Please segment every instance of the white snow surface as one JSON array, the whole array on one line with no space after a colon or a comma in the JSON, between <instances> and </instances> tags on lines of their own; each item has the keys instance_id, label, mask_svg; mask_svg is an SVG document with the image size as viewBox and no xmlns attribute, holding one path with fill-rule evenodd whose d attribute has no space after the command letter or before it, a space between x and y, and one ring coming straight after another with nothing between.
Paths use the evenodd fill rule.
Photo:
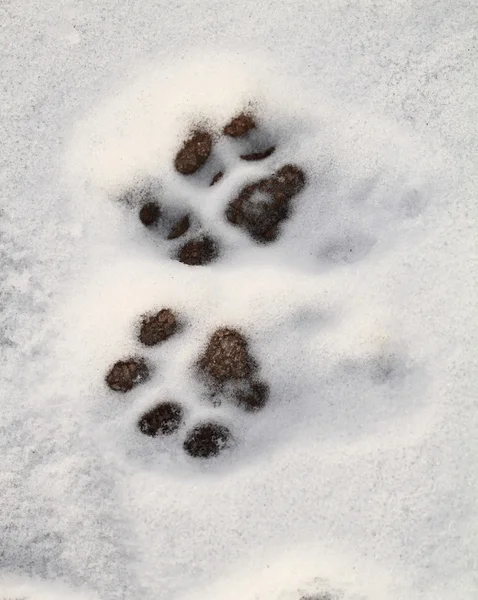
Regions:
<instances>
[{"instance_id":1,"label":"white snow surface","mask_svg":"<svg viewBox=\"0 0 478 600\"><path fill-rule=\"evenodd\" d=\"M471 600L478 597L477 460L477 244L476 233L477 157L476 6L464 0L409 2L201 0L43 2L1 3L2 136L0 230L0 326L2 419L0 423L0 599L249 600ZM272 395L259 413L244 413L227 403L213 407L191 368L212 330L225 324L245 331ZM288 162L302 166L308 178L276 243L260 246L224 219L225 206L245 184L266 176ZM118 202L125 190L153 184L169 211L192 211L204 229L220 241L221 257L209 266L190 267L171 259L177 245L142 227L135 208ZM199 122L216 131L252 102L265 138L278 148L265 162L240 162L237 143L221 139L215 147L210 166L187 178L174 172L173 157L191 126ZM181 448L186 430L209 416L227 425L234 434L233 446L210 462L188 458ZM143 350L134 338L139 316L162 306L175 308L185 321L181 332L157 348ZM182 402L187 420L179 432L165 440L143 436L136 426L139 416L163 397ZM105 373L116 360L142 352L155 367L151 380L120 397L105 386ZM211 166L225 170L225 177L211 189L208 185Z\"/></svg>"}]
</instances>

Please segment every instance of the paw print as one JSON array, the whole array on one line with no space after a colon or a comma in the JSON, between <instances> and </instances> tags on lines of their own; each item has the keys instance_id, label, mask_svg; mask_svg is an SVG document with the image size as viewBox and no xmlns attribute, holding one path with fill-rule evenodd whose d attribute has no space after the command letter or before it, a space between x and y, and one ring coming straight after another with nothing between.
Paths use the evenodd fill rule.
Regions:
<instances>
[{"instance_id":1,"label":"paw print","mask_svg":"<svg viewBox=\"0 0 478 600\"><path fill-rule=\"evenodd\" d=\"M204 387L209 403L218 410L224 403L231 403L246 412L254 412L264 408L269 397L269 385L259 378L260 368L244 335L236 329L229 327L220 327L212 333L191 368L198 382ZM236 435L218 418L195 423L182 437L182 449L191 457L204 459L214 457L233 445ZM156 404L142 414L137 423L137 427L142 434L153 437L181 434L185 421L186 409L180 401L165 399ZM154 378L153 360L142 356L134 356L117 361L105 375L105 382L112 391L124 394ZM143 316L137 329L137 341L145 353L149 349L163 344L174 335L179 335L186 326L171 309L165 308L156 313Z\"/></svg>"},{"instance_id":2,"label":"paw print","mask_svg":"<svg viewBox=\"0 0 478 600\"><path fill-rule=\"evenodd\" d=\"M204 182L210 187L225 183L229 175L234 173L236 165L265 161L274 153L276 149L252 112L242 112L226 123L220 131L208 130L204 125L194 128L178 150L173 162L175 171L191 183L192 196L196 193ZM292 213L294 199L306 185L306 176L302 168L293 164L286 164L274 170L267 176L248 181L237 191L223 186L224 194L222 221L235 228L239 229L254 242L265 244L273 242L279 237L282 225ZM169 243L168 252L173 259L190 266L204 266L216 261L226 249L227 243L224 237L210 231L215 224L205 222L191 209L183 214L171 208L171 203L162 203L165 193L157 182L151 181L126 192L121 199L124 204L138 211L139 221L154 235ZM229 172L225 165L227 161L231 165Z\"/></svg>"},{"instance_id":3,"label":"paw print","mask_svg":"<svg viewBox=\"0 0 478 600\"><path fill-rule=\"evenodd\" d=\"M264 408L270 397L270 386L260 376L260 367L243 332L233 327L222 326L212 332L191 367L195 379L204 390L210 404L218 411L227 403L247 413L254 413ZM238 228L254 243L270 244L279 237L282 224L291 213L293 200L306 185L305 172L297 165L286 164L267 176L245 184L238 192L225 197L222 210L224 222L231 227ZM181 177L194 178L194 186L198 187L203 170L211 188L227 179L228 173L224 165L217 171L221 158L221 152L215 152L215 145L222 145L222 152L235 156L238 161L247 163L264 161L274 153L275 149L251 112L242 112L225 124L220 132L209 131L203 127L195 128L180 147L174 159L174 168ZM121 197L123 204L137 211L140 222L154 237L160 237L165 244L172 244L171 258L191 267L206 265L218 259L226 244L219 236L211 234L207 226L192 210L182 214L161 202L163 192L157 182L150 181L147 185L129 191ZM167 398L147 410L138 420L137 427L145 435L153 437L179 435L182 439L182 448L189 456L204 459L216 456L236 442L236 435L219 418L192 424L183 436L187 411L181 402ZM137 343L142 347L142 355L127 357L115 363L106 375L105 382L113 392L126 393L154 378L153 361L145 356L147 349L163 344L172 336L179 335L186 325L171 308L164 309L143 316L136 332Z\"/></svg>"},{"instance_id":4,"label":"paw print","mask_svg":"<svg viewBox=\"0 0 478 600\"><path fill-rule=\"evenodd\" d=\"M256 241L265 243L273 241L278 237L280 224L288 218L291 209L290 204L293 197L301 191L305 184L305 175L301 169L293 165L286 165L278 170L274 175L251 184L242 189L238 196L229 203L226 212L227 219L232 224L240 227L244 230Z\"/></svg>"},{"instance_id":5,"label":"paw print","mask_svg":"<svg viewBox=\"0 0 478 600\"><path fill-rule=\"evenodd\" d=\"M274 157L281 156L280 145L267 131L258 115L247 108L220 126L208 125L206 120L196 124L174 150L170 158L173 175L167 186L152 178L126 191L121 197L121 203L140 220L135 225L169 257L188 268L215 264L240 239L240 246L252 249L293 241L299 224L301 245L316 238L312 235L303 236L304 222L310 213L310 194L305 193L311 176L300 166ZM250 416L275 403L270 384L261 374L261 367L251 348L251 343L240 327L230 325L224 320L210 330L189 366L192 384L214 412L204 419L195 418L193 408L174 394L158 392L159 400L140 415L135 427L145 436L170 439L192 458L212 458L239 443L241 427L227 422L230 407ZM186 334L189 326L187 319L170 307L142 315L135 333L138 352L120 360L110 367L104 381L112 391L125 394L139 386L144 386L145 394L162 369L152 349L165 345L170 338ZM332 226L341 213L351 215L349 203L340 197L336 202L322 202L323 236L319 238L322 251L316 252L316 265L322 261L332 265L349 264L366 255L374 243L371 237L360 233L338 236ZM384 384L392 387L406 372L404 359L386 351L379 356L343 362L338 368L345 395L350 381L358 373L364 377L363 385L369 395L368 380L378 388ZM301 375L291 373L287 385L301 385ZM326 431L328 419L335 419L320 413L321 424ZM318 409L315 402L310 404L311 417ZM307 378L307 364L303 370L303 379ZM210 202L215 210L203 209ZM292 419L289 414L283 417L285 423ZM182 198L174 201L179 189Z\"/></svg>"}]
</instances>

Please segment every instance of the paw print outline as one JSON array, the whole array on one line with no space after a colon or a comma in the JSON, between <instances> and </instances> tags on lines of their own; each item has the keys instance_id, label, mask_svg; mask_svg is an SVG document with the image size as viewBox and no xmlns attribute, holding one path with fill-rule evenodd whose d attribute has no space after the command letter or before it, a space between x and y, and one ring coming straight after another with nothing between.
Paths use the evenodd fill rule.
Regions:
<instances>
[{"instance_id":1,"label":"paw print outline","mask_svg":"<svg viewBox=\"0 0 478 600\"><path fill-rule=\"evenodd\" d=\"M226 206L222 214L224 222L241 231L255 244L268 244L277 240L285 223L293 211L293 201L306 185L307 177L302 168L287 162L264 177L246 180L238 192L226 200ZM204 125L193 127L177 152L173 162L176 172L182 177L190 179L194 185L199 185L199 177L206 177L209 187L224 181L228 174L221 162L220 151L214 152L218 141L229 145L229 153L234 155L239 161L247 163L265 161L277 150L260 126L258 119L251 110L244 110L223 127L221 132L211 131ZM128 190L121 198L122 203L137 210L140 222L154 235L158 235L171 244L170 256L183 264L193 266L209 265L221 257L224 241L213 235L192 210L178 211L163 203L164 193L155 182L145 182L140 186Z\"/></svg>"},{"instance_id":2,"label":"paw print outline","mask_svg":"<svg viewBox=\"0 0 478 600\"><path fill-rule=\"evenodd\" d=\"M212 407L218 409L224 403L229 402L246 412L255 412L264 408L269 399L269 385L260 378L260 367L244 334L237 329L230 327L218 327L210 335L191 367L196 377L207 391L207 396ZM125 394L154 378L155 370L152 360L144 356L149 349L163 344L173 336L179 335L187 325L170 307L156 311L143 315L136 331L137 340L144 350L142 354L121 359L112 365L105 376L105 383L113 392ZM214 457L233 445L235 437L231 430L219 418L199 421L186 432L182 444L183 450L191 457L204 459ZM140 432L150 437L167 436L180 432L183 426L186 409L180 401L165 398L157 402L140 416L136 425Z\"/></svg>"}]
</instances>

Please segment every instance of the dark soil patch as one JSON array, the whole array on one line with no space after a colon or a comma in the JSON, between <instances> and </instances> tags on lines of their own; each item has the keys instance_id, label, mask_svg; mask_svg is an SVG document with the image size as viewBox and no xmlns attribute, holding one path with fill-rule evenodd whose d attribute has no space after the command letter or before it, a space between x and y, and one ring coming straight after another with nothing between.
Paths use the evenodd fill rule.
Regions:
<instances>
[{"instance_id":1,"label":"dark soil patch","mask_svg":"<svg viewBox=\"0 0 478 600\"><path fill-rule=\"evenodd\" d=\"M221 180L224 174L223 172L218 172L213 178L211 181L210 186L212 186L216 184L217 182Z\"/></svg>"},{"instance_id":2,"label":"dark soil patch","mask_svg":"<svg viewBox=\"0 0 478 600\"><path fill-rule=\"evenodd\" d=\"M261 152L256 152L248 154L241 155L240 157L242 160L249 161L257 161L265 159L272 155L275 150L275 146L272 146Z\"/></svg>"},{"instance_id":3,"label":"dark soil patch","mask_svg":"<svg viewBox=\"0 0 478 600\"><path fill-rule=\"evenodd\" d=\"M155 202L148 202L142 206L139 212L139 216L141 223L147 227L149 227L156 224L160 218L161 212L160 206Z\"/></svg>"},{"instance_id":4,"label":"dark soil patch","mask_svg":"<svg viewBox=\"0 0 478 600\"><path fill-rule=\"evenodd\" d=\"M206 131L198 130L191 135L185 142L177 154L174 162L176 170L180 173L186 175L192 174L199 170L201 166L205 163L211 153L213 140L211 134Z\"/></svg>"},{"instance_id":5,"label":"dark soil patch","mask_svg":"<svg viewBox=\"0 0 478 600\"><path fill-rule=\"evenodd\" d=\"M232 440L232 436L228 428L220 424L213 422L206 422L195 427L188 433L183 445L184 450L192 457L201 458L210 458L217 455L222 451L229 446Z\"/></svg>"},{"instance_id":6,"label":"dark soil patch","mask_svg":"<svg viewBox=\"0 0 478 600\"><path fill-rule=\"evenodd\" d=\"M243 136L251 130L255 128L256 124L253 118L250 114L242 113L241 114L232 119L223 129L223 133L227 136L235 138Z\"/></svg>"},{"instance_id":7,"label":"dark soil patch","mask_svg":"<svg viewBox=\"0 0 478 600\"><path fill-rule=\"evenodd\" d=\"M229 328L220 328L213 333L203 354L199 359L198 366L201 371L219 384L223 383L229 380L237 380L248 379L253 373L256 366L249 352L247 342L243 335L237 330Z\"/></svg>"},{"instance_id":8,"label":"dark soil patch","mask_svg":"<svg viewBox=\"0 0 478 600\"><path fill-rule=\"evenodd\" d=\"M236 392L234 398L238 406L249 412L255 412L261 410L266 404L269 398L269 386L263 382L253 382L245 389L241 389Z\"/></svg>"},{"instance_id":9,"label":"dark soil patch","mask_svg":"<svg viewBox=\"0 0 478 600\"><path fill-rule=\"evenodd\" d=\"M153 346L166 340L176 332L179 326L178 319L172 310L168 309L163 309L153 316L145 317L142 322L139 335L139 339L141 343L147 346Z\"/></svg>"},{"instance_id":10,"label":"dark soil patch","mask_svg":"<svg viewBox=\"0 0 478 600\"><path fill-rule=\"evenodd\" d=\"M190 240L181 247L178 254L178 260L185 264L193 266L202 266L210 263L218 257L219 253L218 245L213 239L208 236L202 236Z\"/></svg>"},{"instance_id":11,"label":"dark soil patch","mask_svg":"<svg viewBox=\"0 0 478 600\"><path fill-rule=\"evenodd\" d=\"M116 362L106 376L105 381L110 388L115 391L127 392L137 385L147 380L149 376L149 369L145 361L140 358L131 358L126 360Z\"/></svg>"},{"instance_id":12,"label":"dark soil patch","mask_svg":"<svg viewBox=\"0 0 478 600\"><path fill-rule=\"evenodd\" d=\"M189 214L183 217L173 225L166 239L170 240L177 239L183 235L189 230L190 226L190 219Z\"/></svg>"},{"instance_id":13,"label":"dark soil patch","mask_svg":"<svg viewBox=\"0 0 478 600\"><path fill-rule=\"evenodd\" d=\"M278 198L290 199L295 195L300 192L306 183L306 179L304 171L299 167L295 165L285 165L277 171L271 185L274 196Z\"/></svg>"},{"instance_id":14,"label":"dark soil patch","mask_svg":"<svg viewBox=\"0 0 478 600\"><path fill-rule=\"evenodd\" d=\"M183 419L183 410L180 404L173 402L162 402L142 416L137 424L143 434L154 437L158 435L170 435L179 429Z\"/></svg>"},{"instance_id":15,"label":"dark soil patch","mask_svg":"<svg viewBox=\"0 0 478 600\"><path fill-rule=\"evenodd\" d=\"M295 165L286 165L277 171L274 175L244 187L236 198L230 202L226 210L226 217L230 223L239 226L249 233L254 240L264 243L273 241L277 238L279 231L279 225L289 216L291 199L302 190L306 181L304 171Z\"/></svg>"}]
</instances>

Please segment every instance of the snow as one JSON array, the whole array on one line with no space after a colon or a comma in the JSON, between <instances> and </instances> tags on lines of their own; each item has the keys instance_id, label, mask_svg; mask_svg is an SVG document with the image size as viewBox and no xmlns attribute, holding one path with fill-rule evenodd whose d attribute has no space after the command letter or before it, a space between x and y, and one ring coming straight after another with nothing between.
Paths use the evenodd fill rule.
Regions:
<instances>
[{"instance_id":1,"label":"snow","mask_svg":"<svg viewBox=\"0 0 478 600\"><path fill-rule=\"evenodd\" d=\"M319 600L475 599L478 593L476 475L476 235L473 224L476 213L476 19L472 2L349 2L232 1L97 3L32 3L17 11L7 2L0 6L5 41L1 61L4 74L0 228L0 325L2 406L0 490L0 598L168 599L295 600L316 594ZM261 413L244 413L232 405L211 406L191 367L212 330L225 324L244 330L271 390L271 401ZM225 206L245 184L266 177L287 162L302 166L308 181L276 243L259 246L223 218ZM167 209L178 215L189 209L221 246L218 262L193 268L170 259L178 244L144 229L132 208L117 201L127 190L144 184L156 186ZM278 146L272 157L258 163L239 162L242 144L223 139L217 143L209 166L186 179L174 172L172 158L191 125L199 121L216 130L249 103L259 112L262 135L255 143ZM233 446L210 462L188 458L181 449L185 431L206 418L215 418L233 431ZM181 333L146 353L134 339L140 315L163 306L172 306L185 321ZM145 438L136 427L137 419L160 398L176 399L187 411L182 430L166 440ZM120 398L103 384L106 371L116 360L142 351L155 369L150 380ZM227 173L212 189L207 184L218 169Z\"/></svg>"}]
</instances>

